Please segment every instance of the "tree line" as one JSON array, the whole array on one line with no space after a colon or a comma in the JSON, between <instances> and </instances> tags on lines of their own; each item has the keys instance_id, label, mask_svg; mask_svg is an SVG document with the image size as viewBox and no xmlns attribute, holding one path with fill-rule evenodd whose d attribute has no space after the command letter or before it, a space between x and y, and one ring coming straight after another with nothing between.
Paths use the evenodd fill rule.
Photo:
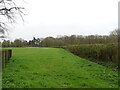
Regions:
<instances>
[{"instance_id":1,"label":"tree line","mask_svg":"<svg viewBox=\"0 0 120 90\"><path fill-rule=\"evenodd\" d=\"M3 47L56 47L65 46L72 45L87 44L104 44L113 43L117 43L118 41L118 30L116 30L112 31L109 35L86 35L88 36L78 35L65 36L61 36L54 38L54 37L38 38L33 37L33 39L28 41L27 41L23 39L15 39L14 41L6 40L3 41L2 44Z\"/></svg>"}]
</instances>

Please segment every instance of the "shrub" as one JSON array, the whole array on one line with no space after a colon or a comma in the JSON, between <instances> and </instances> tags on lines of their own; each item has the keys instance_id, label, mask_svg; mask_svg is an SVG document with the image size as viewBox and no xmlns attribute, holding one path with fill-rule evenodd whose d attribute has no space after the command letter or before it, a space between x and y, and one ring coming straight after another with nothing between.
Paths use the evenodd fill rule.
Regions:
<instances>
[{"instance_id":1,"label":"shrub","mask_svg":"<svg viewBox=\"0 0 120 90\"><path fill-rule=\"evenodd\" d=\"M95 60L104 61L117 63L118 61L118 45L116 44L80 44L82 45L78 45L74 46L76 45L72 46L73 45L64 47L63 48L68 50L73 53L81 57L87 58L91 58Z\"/></svg>"}]
</instances>

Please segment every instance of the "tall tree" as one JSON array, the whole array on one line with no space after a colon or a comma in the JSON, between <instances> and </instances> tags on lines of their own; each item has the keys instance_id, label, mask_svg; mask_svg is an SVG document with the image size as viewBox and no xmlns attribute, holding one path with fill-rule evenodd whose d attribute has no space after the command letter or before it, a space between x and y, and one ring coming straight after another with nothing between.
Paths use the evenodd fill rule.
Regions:
<instances>
[{"instance_id":1,"label":"tall tree","mask_svg":"<svg viewBox=\"0 0 120 90\"><path fill-rule=\"evenodd\" d=\"M116 42L117 44L118 40L118 37L120 33L119 34L120 31L116 29L112 31L111 30L109 37L110 35L110 40L112 43Z\"/></svg>"},{"instance_id":2,"label":"tall tree","mask_svg":"<svg viewBox=\"0 0 120 90\"><path fill-rule=\"evenodd\" d=\"M14 42L15 47L22 47L23 45L23 40L21 39L16 39Z\"/></svg>"}]
</instances>

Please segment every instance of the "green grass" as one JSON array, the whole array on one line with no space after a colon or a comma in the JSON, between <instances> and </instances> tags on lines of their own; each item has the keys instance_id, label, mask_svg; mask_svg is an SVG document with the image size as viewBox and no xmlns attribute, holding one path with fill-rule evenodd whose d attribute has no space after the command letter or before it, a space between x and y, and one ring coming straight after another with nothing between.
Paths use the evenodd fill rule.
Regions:
<instances>
[{"instance_id":1,"label":"green grass","mask_svg":"<svg viewBox=\"0 0 120 90\"><path fill-rule=\"evenodd\" d=\"M12 48L13 52L13 56L10 61L4 69L3 72L3 88L117 88L118 86L118 75L117 71L113 71L100 65L95 63L79 57L74 55L71 53L63 49L57 48Z\"/></svg>"}]
</instances>

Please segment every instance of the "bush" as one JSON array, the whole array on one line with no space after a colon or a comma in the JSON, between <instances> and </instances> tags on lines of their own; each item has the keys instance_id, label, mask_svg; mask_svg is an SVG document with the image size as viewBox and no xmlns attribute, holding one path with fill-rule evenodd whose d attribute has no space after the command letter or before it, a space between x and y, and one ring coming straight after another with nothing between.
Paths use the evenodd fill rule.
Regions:
<instances>
[{"instance_id":1,"label":"bush","mask_svg":"<svg viewBox=\"0 0 120 90\"><path fill-rule=\"evenodd\" d=\"M95 60L104 61L118 63L118 45L116 44L82 44L80 45L73 46L69 46L63 47L63 48L68 50L73 53L81 57L87 58L91 58Z\"/></svg>"}]
</instances>

